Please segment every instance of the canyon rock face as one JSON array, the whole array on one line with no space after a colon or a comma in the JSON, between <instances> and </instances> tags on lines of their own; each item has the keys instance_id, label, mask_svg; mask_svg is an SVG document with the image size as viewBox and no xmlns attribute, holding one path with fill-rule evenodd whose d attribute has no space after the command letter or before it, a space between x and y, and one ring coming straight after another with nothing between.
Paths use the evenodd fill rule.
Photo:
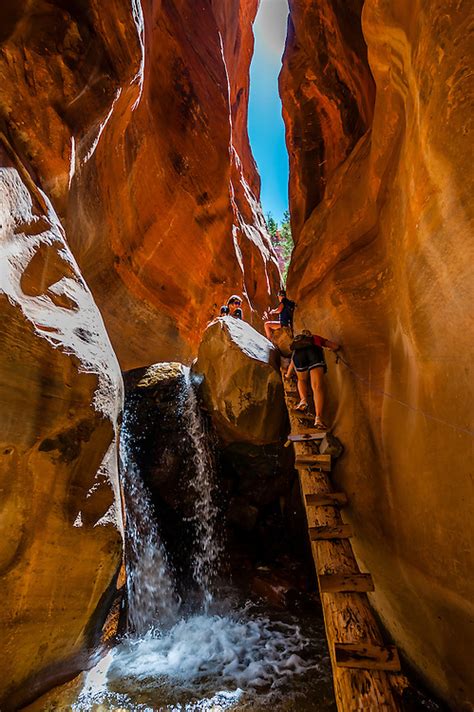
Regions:
<instances>
[{"instance_id":1,"label":"canyon rock face","mask_svg":"<svg viewBox=\"0 0 474 712\"><path fill-rule=\"evenodd\" d=\"M167 358L191 359L197 348L202 330L231 292L243 293L246 318L262 325L256 310L263 311L281 281L258 199L259 182L247 137L248 72L253 40L251 26L258 0L209 4L203 0L145 1L111 0L105 13L97 0L68 4L43 0L31 4L7 0L0 9L0 143L2 147L2 250L2 329L5 339L1 360L4 461L0 476L7 493L2 500L7 531L2 539L3 613L7 633L4 699L16 706L85 664L85 653L95 644L115 587L114 580L121 557L120 514L114 435L121 394L121 376L97 306L123 369Z\"/></svg>"},{"instance_id":2,"label":"canyon rock face","mask_svg":"<svg viewBox=\"0 0 474 712\"><path fill-rule=\"evenodd\" d=\"M253 310L264 311L281 280L259 202L259 181L249 145L246 127L250 60L253 47L251 24L257 10L257 0L218 2L185 0L138 2L112 1L105 18L99 2L91 1L67 10L55 2L1 9L6 19L0 63L0 118L14 148L24 157L36 179L47 193L66 228L68 242L99 307L123 370L170 358L188 359L194 355L203 329L231 293L241 293L246 303L246 318L261 325Z\"/></svg>"},{"instance_id":3,"label":"canyon rock face","mask_svg":"<svg viewBox=\"0 0 474 712\"><path fill-rule=\"evenodd\" d=\"M239 442L261 445L278 442L283 437L286 420L286 412L283 395L283 388L278 369L278 352L267 339L242 320L229 316L218 319L206 328L199 348L197 361L193 366L193 371L204 376L202 387L203 400L215 425L218 436L225 443Z\"/></svg>"},{"instance_id":4,"label":"canyon rock face","mask_svg":"<svg viewBox=\"0 0 474 712\"><path fill-rule=\"evenodd\" d=\"M347 364L329 364L330 398L336 433L348 446L348 454L336 469L335 478L351 497L347 515L355 527L354 545L361 560L373 576L376 589L371 599L396 643L426 681L454 706L474 701L470 653L474 644L472 570L472 482L468 470L472 444L469 405L473 390L469 354L472 343L472 211L472 169L467 140L473 113L467 105L472 79L468 69L468 4L366 0L360 21L361 2L291 0L290 34L281 79L290 161L290 188L292 219L296 244L288 279L288 292L298 303L297 324L342 343Z\"/></svg>"},{"instance_id":5,"label":"canyon rock face","mask_svg":"<svg viewBox=\"0 0 474 712\"><path fill-rule=\"evenodd\" d=\"M98 311L65 242L62 227L46 195L33 184L26 171L1 148L0 153L0 250L1 254L0 295L1 322L0 387L1 458L0 477L0 573L2 596L0 619L3 647L3 669L0 686L0 703L2 710L17 709L56 682L84 668L88 652L96 646L116 591L116 581L122 558L122 517L116 453L116 420L121 404L122 382L120 371Z\"/></svg>"}]
</instances>

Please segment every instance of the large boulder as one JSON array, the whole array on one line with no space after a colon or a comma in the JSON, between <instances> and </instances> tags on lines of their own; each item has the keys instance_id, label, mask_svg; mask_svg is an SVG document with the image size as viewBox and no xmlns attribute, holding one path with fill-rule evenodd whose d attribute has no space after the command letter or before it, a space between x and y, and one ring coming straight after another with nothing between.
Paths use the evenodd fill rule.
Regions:
<instances>
[{"instance_id":1,"label":"large boulder","mask_svg":"<svg viewBox=\"0 0 474 712\"><path fill-rule=\"evenodd\" d=\"M229 316L218 319L209 325L204 333L193 369L196 373L203 375L202 394L204 402L210 413L218 434L224 443L243 442L260 445L278 442L282 438L287 419L282 383L278 368L278 352L269 341L244 321Z\"/></svg>"},{"instance_id":2,"label":"large boulder","mask_svg":"<svg viewBox=\"0 0 474 712\"><path fill-rule=\"evenodd\" d=\"M269 560L291 547L287 528L291 518L286 511L296 476L293 466L293 449L284 447L289 426L279 371L280 353L268 340L243 321L225 316L210 324L203 336L194 370L203 377L201 389L203 401L209 412L218 434L220 458L220 475L223 489L227 493L230 549L236 556L238 552L257 560Z\"/></svg>"}]
</instances>

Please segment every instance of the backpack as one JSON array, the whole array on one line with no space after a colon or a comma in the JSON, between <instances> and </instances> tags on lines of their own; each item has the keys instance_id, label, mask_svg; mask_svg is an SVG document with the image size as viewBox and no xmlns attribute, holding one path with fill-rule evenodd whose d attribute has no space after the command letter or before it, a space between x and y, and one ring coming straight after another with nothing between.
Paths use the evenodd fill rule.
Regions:
<instances>
[{"instance_id":1,"label":"backpack","mask_svg":"<svg viewBox=\"0 0 474 712\"><path fill-rule=\"evenodd\" d=\"M290 344L290 348L292 351L310 347L314 345L313 337L302 334L297 334L293 339Z\"/></svg>"}]
</instances>

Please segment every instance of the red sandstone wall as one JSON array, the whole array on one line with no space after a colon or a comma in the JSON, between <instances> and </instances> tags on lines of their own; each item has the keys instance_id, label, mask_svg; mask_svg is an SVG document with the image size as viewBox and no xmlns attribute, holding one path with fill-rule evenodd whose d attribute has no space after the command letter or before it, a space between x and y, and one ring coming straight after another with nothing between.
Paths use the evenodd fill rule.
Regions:
<instances>
[{"instance_id":1,"label":"red sandstone wall","mask_svg":"<svg viewBox=\"0 0 474 712\"><path fill-rule=\"evenodd\" d=\"M471 657L474 642L472 533L472 428L472 270L472 169L467 137L472 117L467 100L472 83L468 69L468 39L469 9L467 3L397 2L390 0L365 0L362 16L363 37L368 46L368 65L358 17L362 2L291 0L292 25L281 80L290 158L290 197L296 244L288 280L289 295L298 301L298 324L343 343L345 357L359 376L330 362L331 406L336 432L348 448L335 476L351 497L347 514L357 533L354 544L361 561L373 573L376 589L372 600L398 646L431 685L455 706L474 699Z\"/></svg>"},{"instance_id":2,"label":"red sandstone wall","mask_svg":"<svg viewBox=\"0 0 474 712\"><path fill-rule=\"evenodd\" d=\"M190 359L195 353L203 328L229 294L242 291L248 301L246 316L261 325L260 316L249 309L264 309L281 280L258 203L259 184L246 133L249 65L252 47L251 24L257 3L219 2L216 13L206 0L112 0L105 5L98 0L77 3L5 1L0 9L0 246L3 255L0 276L0 419L2 438L0 469L1 508L0 571L3 600L1 617L5 662L0 689L1 709L19 705L85 665L85 652L96 643L113 594L121 553L121 512L114 434L121 403L121 377L114 349L123 370L165 359Z\"/></svg>"},{"instance_id":3,"label":"red sandstone wall","mask_svg":"<svg viewBox=\"0 0 474 712\"><path fill-rule=\"evenodd\" d=\"M113 344L123 368L133 368L162 359L188 359L195 354L204 327L230 293L244 293L248 301L246 317L261 325L260 316L252 317L251 307L263 311L280 279L258 201L258 179L248 143L246 127L249 67L252 45L251 22L255 13L255 2L249 3L246 11L236 12L239 2L219 3L220 23L229 22L225 34L221 33L211 6L204 1L178 0L172 3L144 3L143 64L135 86L123 87L91 159L85 159L89 145L77 145L76 169L67 213L71 244L103 314ZM239 42L246 50L240 53Z\"/></svg>"}]
</instances>

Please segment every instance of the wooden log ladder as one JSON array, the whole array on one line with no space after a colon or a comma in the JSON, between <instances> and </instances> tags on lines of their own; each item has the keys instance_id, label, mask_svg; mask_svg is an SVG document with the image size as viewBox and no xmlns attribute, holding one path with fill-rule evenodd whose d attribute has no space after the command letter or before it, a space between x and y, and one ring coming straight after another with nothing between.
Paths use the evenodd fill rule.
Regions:
<instances>
[{"instance_id":1,"label":"wooden log ladder","mask_svg":"<svg viewBox=\"0 0 474 712\"><path fill-rule=\"evenodd\" d=\"M406 680L399 674L400 664L396 647L385 644L378 624L371 609L366 592L374 591L374 583L370 574L360 572L350 541L354 534L350 525L343 521L340 510L349 504L345 492L334 492L328 474L331 470L331 456L319 454L317 447L322 435L310 427L314 417L294 410L298 397L294 384L283 378L285 396L291 427L289 439L295 450L295 466L298 471L301 491L306 513L313 558L316 570L333 673L334 691L339 712L371 712L403 710L400 695Z\"/></svg>"}]
</instances>

